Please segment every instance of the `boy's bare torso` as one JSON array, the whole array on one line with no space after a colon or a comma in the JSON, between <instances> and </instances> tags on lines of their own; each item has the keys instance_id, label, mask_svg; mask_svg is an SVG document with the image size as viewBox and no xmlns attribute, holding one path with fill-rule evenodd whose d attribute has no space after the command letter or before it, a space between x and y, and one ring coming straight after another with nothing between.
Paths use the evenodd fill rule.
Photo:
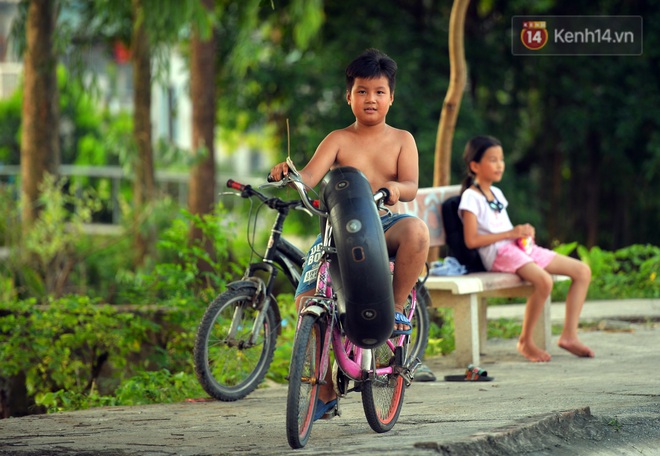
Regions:
<instances>
[{"instance_id":1,"label":"boy's bare torso","mask_svg":"<svg viewBox=\"0 0 660 456\"><path fill-rule=\"evenodd\" d=\"M387 125L374 129L375 131L356 130L355 125L331 133L332 147L337 153L332 168L343 166L351 166L363 172L370 183L374 192L383 186L387 181L398 181L398 170L400 156L404 147L407 134L405 131L396 129Z\"/></svg>"}]
</instances>

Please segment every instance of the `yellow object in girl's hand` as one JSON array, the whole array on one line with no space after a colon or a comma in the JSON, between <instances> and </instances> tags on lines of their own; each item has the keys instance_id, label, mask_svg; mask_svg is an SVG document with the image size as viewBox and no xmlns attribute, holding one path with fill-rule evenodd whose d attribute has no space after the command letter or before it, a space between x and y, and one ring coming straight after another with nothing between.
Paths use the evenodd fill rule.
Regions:
<instances>
[{"instance_id":1,"label":"yellow object in girl's hand","mask_svg":"<svg viewBox=\"0 0 660 456\"><path fill-rule=\"evenodd\" d=\"M528 254L530 254L533 246L534 245L534 241L532 237L522 237L517 239L517 244L519 248L520 248Z\"/></svg>"}]
</instances>

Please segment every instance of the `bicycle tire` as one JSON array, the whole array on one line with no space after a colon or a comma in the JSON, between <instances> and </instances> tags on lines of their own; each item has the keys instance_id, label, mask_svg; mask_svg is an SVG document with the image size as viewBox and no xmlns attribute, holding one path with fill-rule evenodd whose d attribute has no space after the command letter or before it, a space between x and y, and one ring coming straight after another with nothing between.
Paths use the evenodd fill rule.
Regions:
<instances>
[{"instance_id":1,"label":"bicycle tire","mask_svg":"<svg viewBox=\"0 0 660 456\"><path fill-rule=\"evenodd\" d=\"M257 343L247 349L245 345L249 338L257 312L251 305L257 291L256 287L249 284L234 285L230 284L228 290L218 296L208 307L202 319L197 331L194 349L194 363L196 376L204 390L213 398L227 402L242 399L256 389L266 375L272 361L276 345L277 332L275 311L273 310L274 302L268 307ZM235 310L239 305L243 311L243 317L234 340L230 342L227 338Z\"/></svg>"},{"instance_id":2,"label":"bicycle tire","mask_svg":"<svg viewBox=\"0 0 660 456\"><path fill-rule=\"evenodd\" d=\"M302 448L306 445L312 430L319 391L318 387L321 380L321 352L323 344L323 327L320 319L313 315L304 315L296 332L296 337L293 348L289 374L289 383L287 397L286 419L287 437L290 446L294 449Z\"/></svg>"},{"instance_id":3,"label":"bicycle tire","mask_svg":"<svg viewBox=\"0 0 660 456\"><path fill-rule=\"evenodd\" d=\"M396 374L389 374L380 376L375 376L363 382L361 386L362 403L366 418L371 428L378 433L383 433L392 429L397 422L403 403L405 392L405 384L403 376ZM372 350L372 355L376 361L376 367L389 365L395 363L394 354L386 343Z\"/></svg>"},{"instance_id":4,"label":"bicycle tire","mask_svg":"<svg viewBox=\"0 0 660 456\"><path fill-rule=\"evenodd\" d=\"M427 288L421 283L416 283L417 300L416 307L411 320L413 330L410 339L410 346L408 360L413 360L417 357L421 362L428 344L430 326L430 322L428 310L428 306L430 302L430 296Z\"/></svg>"}]
</instances>

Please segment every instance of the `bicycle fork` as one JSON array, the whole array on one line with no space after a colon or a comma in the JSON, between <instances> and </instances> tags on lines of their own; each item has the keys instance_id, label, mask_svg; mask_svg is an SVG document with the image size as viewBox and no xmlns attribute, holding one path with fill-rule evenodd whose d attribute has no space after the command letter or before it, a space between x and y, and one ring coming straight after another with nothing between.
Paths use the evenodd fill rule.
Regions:
<instances>
[{"instance_id":1,"label":"bicycle fork","mask_svg":"<svg viewBox=\"0 0 660 456\"><path fill-rule=\"evenodd\" d=\"M261 329L263 326L267 311L270 304L270 297L266 290L266 286L262 280L254 277L250 277L246 280L256 285L253 301L245 302L240 305L235 306L231 324L226 341L229 347L238 346L241 350L252 347L257 344ZM253 321L250 336L247 341L236 341L236 335L243 325L243 316L246 306L248 306L256 310L256 316Z\"/></svg>"},{"instance_id":2,"label":"bicycle fork","mask_svg":"<svg viewBox=\"0 0 660 456\"><path fill-rule=\"evenodd\" d=\"M328 384L325 379L327 374L330 358L330 352L329 345L332 339L332 332L334 325L331 319L331 310L333 305L332 301L326 298L321 298L317 296L313 296L304 300L301 304L301 310L299 314L297 326L299 326L304 315L314 315L317 319L325 321L321 347L319 347L320 355L319 363L320 366L319 379L311 379L320 385Z\"/></svg>"}]
</instances>

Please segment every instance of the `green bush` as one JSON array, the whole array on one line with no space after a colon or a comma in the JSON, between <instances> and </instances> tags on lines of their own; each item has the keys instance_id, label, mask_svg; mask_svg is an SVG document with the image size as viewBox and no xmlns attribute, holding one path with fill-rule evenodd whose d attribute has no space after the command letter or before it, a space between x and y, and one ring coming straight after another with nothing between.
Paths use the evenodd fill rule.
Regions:
<instances>
[{"instance_id":1,"label":"green bush","mask_svg":"<svg viewBox=\"0 0 660 456\"><path fill-rule=\"evenodd\" d=\"M108 385L98 385L99 372L105 362L112 367L115 377L107 381L119 383L123 378L126 365L131 355L140 351L150 335L158 332L159 326L150 320L131 313L119 313L113 306L103 305L83 296L72 296L50 301L46 306L36 306L34 299L3 304L0 313L0 333L2 340L0 347L0 364L4 376L12 376L21 372L25 374L28 393L39 401L46 393L63 390L84 394Z\"/></svg>"},{"instance_id":2,"label":"green bush","mask_svg":"<svg viewBox=\"0 0 660 456\"><path fill-rule=\"evenodd\" d=\"M592 279L587 298L589 300L614 299L656 298L660 297L660 280L658 276L660 272L660 248L655 246L635 244L612 252L603 250L596 246L590 249L574 244L569 244L559 251L571 253L575 249L580 259L590 266L592 273ZM564 301L570 283L562 282L555 285L553 292L553 301Z\"/></svg>"},{"instance_id":3,"label":"green bush","mask_svg":"<svg viewBox=\"0 0 660 456\"><path fill-rule=\"evenodd\" d=\"M40 399L40 404L46 407L48 412L56 412L85 409L102 406L116 406L139 405L159 403L171 403L180 402L186 399L204 396L205 394L197 379L193 374L183 372L171 373L167 368L156 371L143 371L124 382L115 390L113 395L102 395L95 391L85 394L69 390L60 390L53 393L44 394Z\"/></svg>"}]
</instances>

